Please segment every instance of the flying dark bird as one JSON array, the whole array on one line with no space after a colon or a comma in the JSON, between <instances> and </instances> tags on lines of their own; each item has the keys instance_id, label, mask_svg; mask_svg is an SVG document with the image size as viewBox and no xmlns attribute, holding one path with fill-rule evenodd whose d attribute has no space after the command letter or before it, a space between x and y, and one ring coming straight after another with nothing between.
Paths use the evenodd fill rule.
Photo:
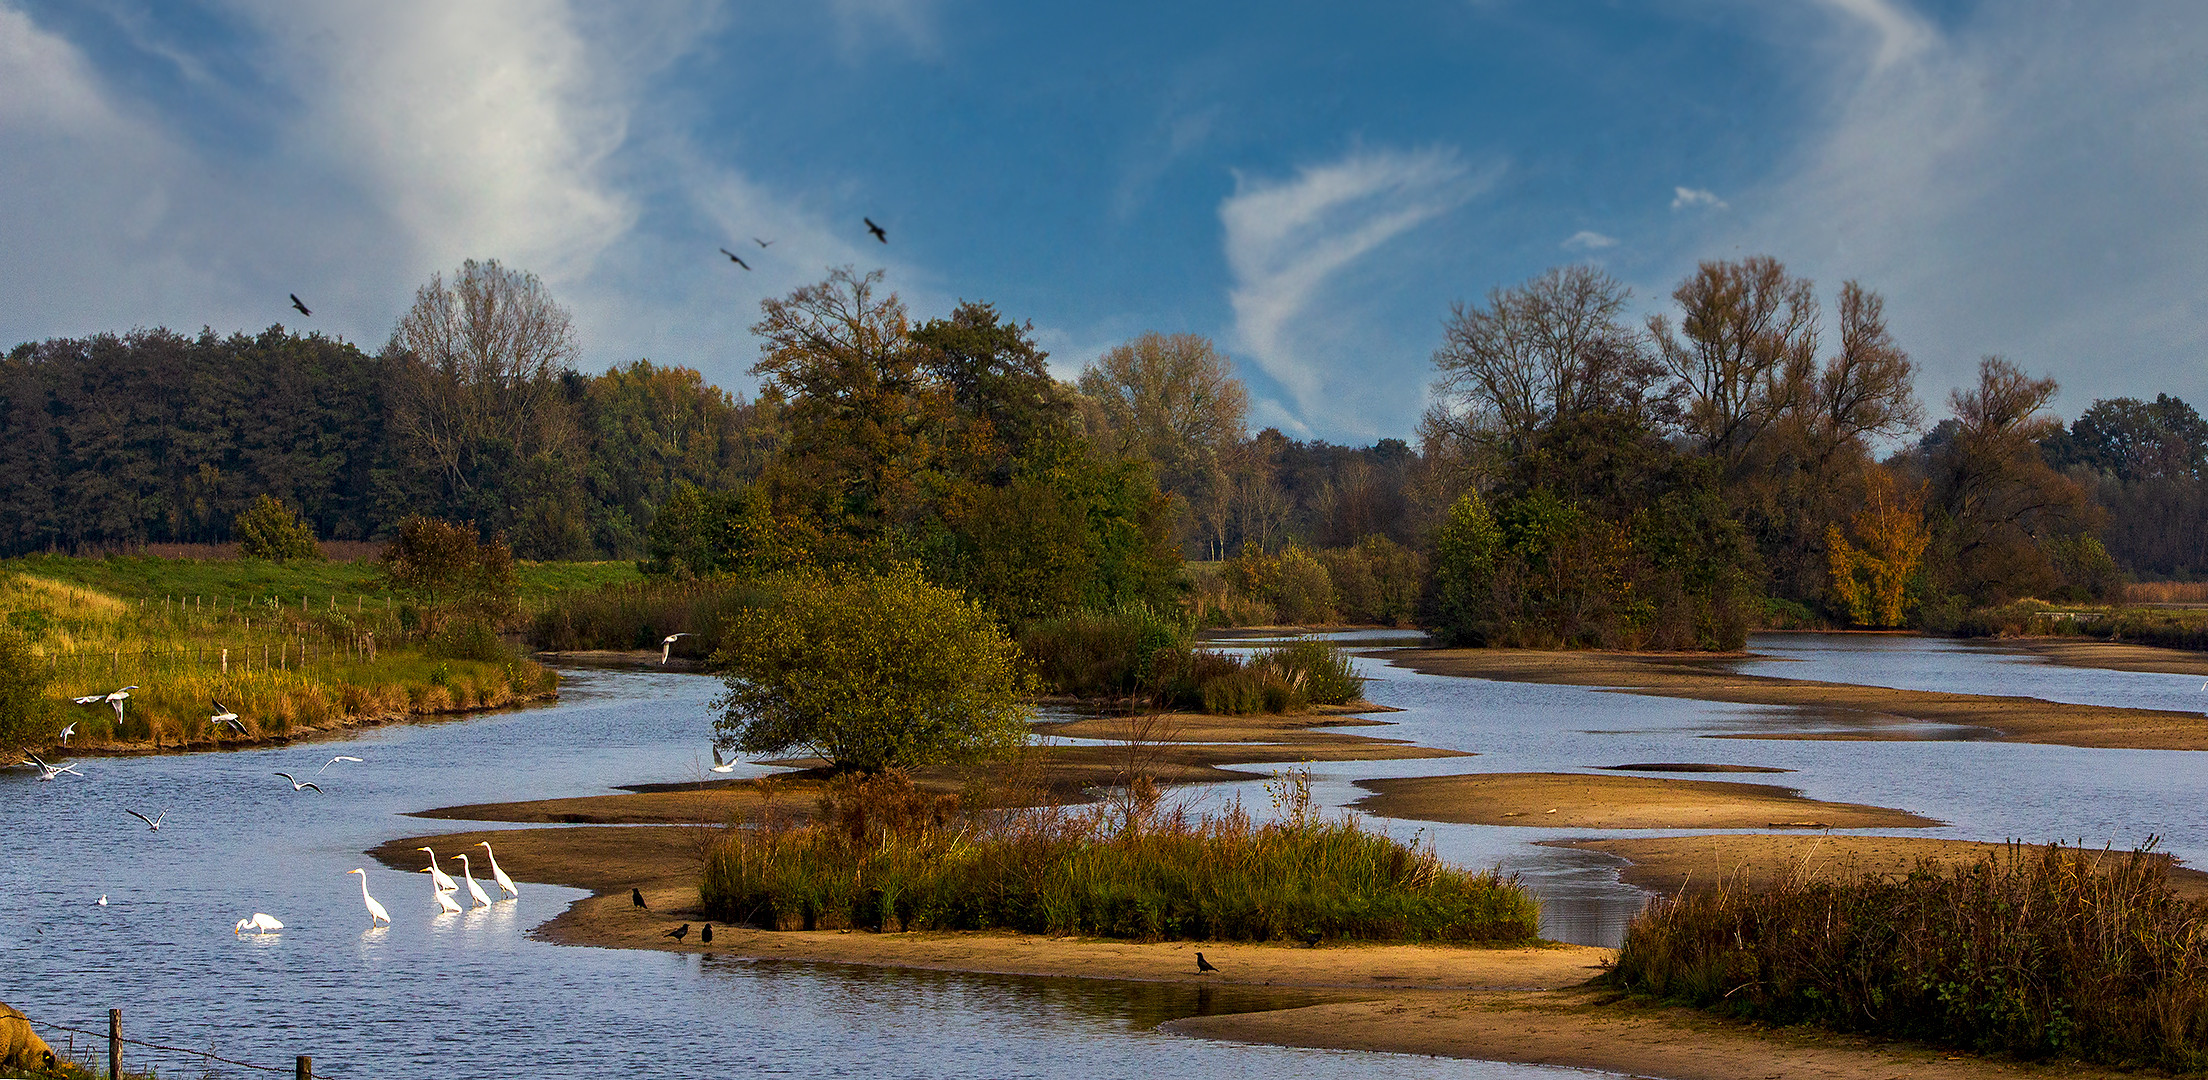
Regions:
<instances>
[{"instance_id":1,"label":"flying dark bird","mask_svg":"<svg viewBox=\"0 0 2208 1080\"><path fill-rule=\"evenodd\" d=\"M689 925L685 923L677 928L666 932L663 936L673 938L680 944L689 931Z\"/></svg>"},{"instance_id":2,"label":"flying dark bird","mask_svg":"<svg viewBox=\"0 0 2208 1080\"><path fill-rule=\"evenodd\" d=\"M770 247L775 241L761 239L754 236L755 243L759 245L762 249Z\"/></svg>"},{"instance_id":3,"label":"flying dark bird","mask_svg":"<svg viewBox=\"0 0 2208 1080\"><path fill-rule=\"evenodd\" d=\"M300 312L304 316L311 316L312 313L296 294L290 294L291 305Z\"/></svg>"},{"instance_id":4,"label":"flying dark bird","mask_svg":"<svg viewBox=\"0 0 2208 1080\"><path fill-rule=\"evenodd\" d=\"M718 249L735 263L747 271L751 269L747 263L739 257L725 248Z\"/></svg>"},{"instance_id":5,"label":"flying dark bird","mask_svg":"<svg viewBox=\"0 0 2208 1080\"><path fill-rule=\"evenodd\" d=\"M632 887L632 903L635 908L648 910L648 907L639 889Z\"/></svg>"},{"instance_id":6,"label":"flying dark bird","mask_svg":"<svg viewBox=\"0 0 2208 1080\"><path fill-rule=\"evenodd\" d=\"M710 924L705 924L701 929L701 943L710 945L713 938L713 931Z\"/></svg>"},{"instance_id":7,"label":"flying dark bird","mask_svg":"<svg viewBox=\"0 0 2208 1080\"><path fill-rule=\"evenodd\" d=\"M886 232L882 227L871 221L871 219L862 217L862 219L865 223L868 231L880 242L886 244Z\"/></svg>"},{"instance_id":8,"label":"flying dark bird","mask_svg":"<svg viewBox=\"0 0 2208 1080\"><path fill-rule=\"evenodd\" d=\"M1197 952L1195 956L1199 973L1214 972L1218 970L1214 965L1207 961L1201 952Z\"/></svg>"}]
</instances>

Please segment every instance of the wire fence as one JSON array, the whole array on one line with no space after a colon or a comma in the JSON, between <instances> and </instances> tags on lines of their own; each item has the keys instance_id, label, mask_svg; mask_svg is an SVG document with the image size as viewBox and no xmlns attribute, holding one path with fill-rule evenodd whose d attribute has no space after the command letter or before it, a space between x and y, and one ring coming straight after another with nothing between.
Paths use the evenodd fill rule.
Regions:
<instances>
[{"instance_id":1,"label":"wire fence","mask_svg":"<svg viewBox=\"0 0 2208 1080\"><path fill-rule=\"evenodd\" d=\"M99 1031L58 1024L33 1021L33 1027L76 1035L81 1034L107 1043L109 1054L109 1080L121 1080L121 1048L126 1045L192 1057L208 1067L207 1075L215 1075L214 1065L219 1064L263 1073L290 1074L298 1080L335 1080L326 1074L315 1073L311 1056L299 1055L291 1066L270 1066L224 1057L210 1049L196 1049L124 1037L120 1033L120 1010L110 1010L110 1030ZM97 1043L89 1044L80 1050L71 1038L62 1053L73 1058L79 1054L92 1054ZM90 1071L92 1063L79 1061Z\"/></svg>"}]
</instances>

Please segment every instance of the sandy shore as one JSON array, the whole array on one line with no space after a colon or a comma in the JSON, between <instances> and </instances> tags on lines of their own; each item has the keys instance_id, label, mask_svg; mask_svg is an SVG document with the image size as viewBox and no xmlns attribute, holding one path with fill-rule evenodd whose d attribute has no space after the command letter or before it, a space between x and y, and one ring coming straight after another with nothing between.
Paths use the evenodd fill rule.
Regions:
<instances>
[{"instance_id":1,"label":"sandy shore","mask_svg":"<svg viewBox=\"0 0 2208 1080\"><path fill-rule=\"evenodd\" d=\"M1819 835L1802 836L1721 834L1715 835L1646 838L1640 837L1553 841L1552 845L1602 852L1628 861L1620 876L1627 883L1662 895L1702 888L1731 887L1761 888L1783 880L1851 880L1865 874L1898 875L1909 873L1922 859L1949 864L1974 863L1990 855L2004 860L2018 851L2036 858L2045 847L1918 837ZM2169 879L2175 892L2190 898L2208 899L2208 872L2172 866Z\"/></svg>"},{"instance_id":2,"label":"sandy shore","mask_svg":"<svg viewBox=\"0 0 2208 1080\"><path fill-rule=\"evenodd\" d=\"M1981 728L1993 740L2107 748L2208 750L2208 718L2199 713L2059 704L2032 698L1903 690L1735 673L1699 656L1517 650L1406 650L1389 655L1391 662L1428 674L1597 687L1632 693L1742 704L1806 708L1851 725L1849 730L1803 734L1740 734L1734 738L1907 740L1923 737L1907 725L1916 722ZM2171 658L2133 656L2133 663L2165 662ZM2094 655L2056 649L2047 655Z\"/></svg>"},{"instance_id":3,"label":"sandy shore","mask_svg":"<svg viewBox=\"0 0 2208 1080\"><path fill-rule=\"evenodd\" d=\"M2208 654L2190 651L2126 643L2074 638L2035 638L2031 639L2005 639L1999 643L2004 647L2032 653L2052 663L2081 667L2092 667L2136 672L2180 674L2208 677Z\"/></svg>"},{"instance_id":4,"label":"sandy shore","mask_svg":"<svg viewBox=\"0 0 2208 1080\"><path fill-rule=\"evenodd\" d=\"M1807 799L1792 789L1773 785L1642 776L1541 773L1496 773L1448 776L1371 779L1356 781L1357 786L1375 792L1351 804L1357 809L1387 817L1469 824L1605 829L1748 828L1934 828L1943 823L1901 810Z\"/></svg>"}]
</instances>

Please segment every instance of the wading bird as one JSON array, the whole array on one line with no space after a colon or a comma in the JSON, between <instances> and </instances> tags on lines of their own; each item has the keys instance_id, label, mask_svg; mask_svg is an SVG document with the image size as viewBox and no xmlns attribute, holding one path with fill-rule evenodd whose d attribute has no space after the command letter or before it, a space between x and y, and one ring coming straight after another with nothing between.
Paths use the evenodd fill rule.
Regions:
<instances>
[{"instance_id":1,"label":"wading bird","mask_svg":"<svg viewBox=\"0 0 2208 1080\"><path fill-rule=\"evenodd\" d=\"M430 874L437 891L455 891L458 887L458 883L435 864L435 855L431 848L424 846L416 849L429 854L430 862L425 872Z\"/></svg>"},{"instance_id":2,"label":"wading bird","mask_svg":"<svg viewBox=\"0 0 2208 1080\"><path fill-rule=\"evenodd\" d=\"M328 760L315 774L317 777L331 765L340 762L347 762L358 763L363 761L362 758L351 756L339 755Z\"/></svg>"},{"instance_id":3,"label":"wading bird","mask_svg":"<svg viewBox=\"0 0 2208 1080\"><path fill-rule=\"evenodd\" d=\"M747 263L739 257L725 248L719 248L721 252L732 260L731 261L748 271L751 269Z\"/></svg>"},{"instance_id":4,"label":"wading bird","mask_svg":"<svg viewBox=\"0 0 2208 1080\"><path fill-rule=\"evenodd\" d=\"M731 773L741 759L730 758L724 761L721 755L717 744L711 744L710 748L712 752L714 761L711 771L718 773Z\"/></svg>"},{"instance_id":5,"label":"wading bird","mask_svg":"<svg viewBox=\"0 0 2208 1080\"><path fill-rule=\"evenodd\" d=\"M268 914L257 912L247 918L238 920L234 927L234 933L241 936L247 933L265 933L281 930L284 924Z\"/></svg>"},{"instance_id":6,"label":"wading bird","mask_svg":"<svg viewBox=\"0 0 2208 1080\"><path fill-rule=\"evenodd\" d=\"M158 831L161 827L166 812L165 808L152 818L148 818L139 812L126 808L126 813L146 823L150 831Z\"/></svg>"},{"instance_id":7,"label":"wading bird","mask_svg":"<svg viewBox=\"0 0 2208 1080\"><path fill-rule=\"evenodd\" d=\"M96 904L99 906L108 906L108 899L104 893L97 899Z\"/></svg>"},{"instance_id":8,"label":"wading bird","mask_svg":"<svg viewBox=\"0 0 2208 1080\"><path fill-rule=\"evenodd\" d=\"M444 890L433 888L433 899L443 914L459 913L463 910L453 897L452 893Z\"/></svg>"},{"instance_id":9,"label":"wading bird","mask_svg":"<svg viewBox=\"0 0 2208 1080\"><path fill-rule=\"evenodd\" d=\"M216 711L210 718L211 722L228 726L241 736L245 736L247 732L237 713L227 708L218 699L211 702Z\"/></svg>"},{"instance_id":10,"label":"wading bird","mask_svg":"<svg viewBox=\"0 0 2208 1080\"><path fill-rule=\"evenodd\" d=\"M649 910L647 905L641 893L640 889L632 887L632 906L638 909Z\"/></svg>"},{"instance_id":11,"label":"wading bird","mask_svg":"<svg viewBox=\"0 0 2208 1080\"><path fill-rule=\"evenodd\" d=\"M668 663L670 658L672 645L679 638L692 635L686 632L669 635L663 639L662 665Z\"/></svg>"},{"instance_id":12,"label":"wading bird","mask_svg":"<svg viewBox=\"0 0 2208 1080\"><path fill-rule=\"evenodd\" d=\"M1206 960L1203 954L1200 951L1195 954L1198 972L1200 973L1216 972L1218 969L1212 964Z\"/></svg>"},{"instance_id":13,"label":"wading bird","mask_svg":"<svg viewBox=\"0 0 2208 1080\"><path fill-rule=\"evenodd\" d=\"M66 748L68 745L68 741L76 731L78 725L77 722L72 722L59 732L59 741L61 746Z\"/></svg>"},{"instance_id":14,"label":"wading bird","mask_svg":"<svg viewBox=\"0 0 2208 1080\"><path fill-rule=\"evenodd\" d=\"M391 919L385 908L368 893L365 870L361 868L355 868L347 873L361 875L361 884L364 903L371 917L371 927L380 922L389 926Z\"/></svg>"},{"instance_id":15,"label":"wading bird","mask_svg":"<svg viewBox=\"0 0 2208 1080\"><path fill-rule=\"evenodd\" d=\"M473 878L468 855L464 853L449 857L463 862L463 880L472 900L472 906L487 907L491 904L490 898Z\"/></svg>"},{"instance_id":16,"label":"wading bird","mask_svg":"<svg viewBox=\"0 0 2208 1080\"><path fill-rule=\"evenodd\" d=\"M871 221L871 219L862 217L869 232L880 242L886 244L886 232L882 227Z\"/></svg>"},{"instance_id":17,"label":"wading bird","mask_svg":"<svg viewBox=\"0 0 2208 1080\"><path fill-rule=\"evenodd\" d=\"M689 925L685 923L677 928L666 932L663 936L673 938L680 944L689 931Z\"/></svg>"},{"instance_id":18,"label":"wading bird","mask_svg":"<svg viewBox=\"0 0 2208 1080\"><path fill-rule=\"evenodd\" d=\"M304 316L311 316L311 312L299 297L295 294L289 294L292 306Z\"/></svg>"},{"instance_id":19,"label":"wading bird","mask_svg":"<svg viewBox=\"0 0 2208 1080\"><path fill-rule=\"evenodd\" d=\"M507 898L518 898L518 890L513 882L509 877L499 866L495 858L495 854L488 842L479 842L479 846L483 846L486 850L486 856L490 863L493 878Z\"/></svg>"},{"instance_id":20,"label":"wading bird","mask_svg":"<svg viewBox=\"0 0 2208 1080\"><path fill-rule=\"evenodd\" d=\"M310 781L299 781L290 774L283 772L273 773L291 783L295 792L310 789L322 794L322 789Z\"/></svg>"}]
</instances>

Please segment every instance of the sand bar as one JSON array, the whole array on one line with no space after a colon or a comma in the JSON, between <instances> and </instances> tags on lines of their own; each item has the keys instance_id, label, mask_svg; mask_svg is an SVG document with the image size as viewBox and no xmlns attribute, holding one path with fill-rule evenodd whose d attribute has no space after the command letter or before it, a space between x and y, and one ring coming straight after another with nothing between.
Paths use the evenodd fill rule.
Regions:
<instances>
[{"instance_id":1,"label":"sand bar","mask_svg":"<svg viewBox=\"0 0 2208 1080\"><path fill-rule=\"evenodd\" d=\"M1661 895L1717 887L1762 888L1783 880L1852 880L1865 874L1902 875L1915 868L1922 859L1947 864L1971 864L1989 856L2006 860L2018 851L2035 858L2046 849L2040 845L2015 845L1933 838L1836 835L1720 835L1551 841L1550 845L1602 852L1629 861L1620 877L1627 883ZM2169 880L2174 891L2189 898L2208 899L2208 872L2172 865Z\"/></svg>"},{"instance_id":2,"label":"sand bar","mask_svg":"<svg viewBox=\"0 0 2208 1080\"><path fill-rule=\"evenodd\" d=\"M1901 810L1807 799L1791 788L1763 784L1641 776L1549 773L1492 773L1359 780L1356 785L1374 793L1352 804L1355 808L1387 817L1468 824L1603 829L1750 828L1934 828L1943 823Z\"/></svg>"}]
</instances>

